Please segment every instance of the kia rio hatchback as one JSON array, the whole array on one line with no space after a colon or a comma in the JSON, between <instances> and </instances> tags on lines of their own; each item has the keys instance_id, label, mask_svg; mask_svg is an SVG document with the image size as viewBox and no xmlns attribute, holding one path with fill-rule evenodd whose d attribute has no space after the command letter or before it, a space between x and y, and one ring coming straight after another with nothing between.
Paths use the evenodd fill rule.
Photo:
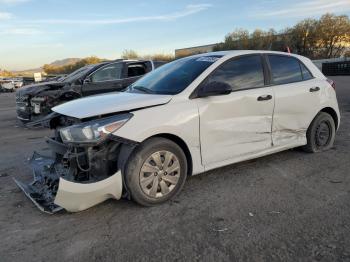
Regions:
<instances>
[{"instance_id":1,"label":"kia rio hatchback","mask_svg":"<svg viewBox=\"0 0 350 262\"><path fill-rule=\"evenodd\" d=\"M308 152L319 152L330 149L333 145L340 118L334 84L323 75L309 59L297 55L266 51L229 51L203 54L184 58L165 65L145 76L130 86L126 92L101 95L79 99L53 108L54 113L45 119L45 124L55 129L55 135L46 141L53 151L54 159L35 153L31 161L34 169L34 181L29 185L16 182L42 211L52 212L64 209L74 212L86 209L109 198L129 197L141 205L150 206L162 203L174 197L183 187L187 176L194 175L219 167L301 146Z\"/></svg>"}]
</instances>

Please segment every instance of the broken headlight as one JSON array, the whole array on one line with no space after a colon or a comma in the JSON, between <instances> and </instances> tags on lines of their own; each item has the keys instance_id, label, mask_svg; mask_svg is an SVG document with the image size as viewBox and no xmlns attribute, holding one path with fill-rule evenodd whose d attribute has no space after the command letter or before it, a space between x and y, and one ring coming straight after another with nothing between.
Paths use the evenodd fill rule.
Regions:
<instances>
[{"instance_id":1,"label":"broken headlight","mask_svg":"<svg viewBox=\"0 0 350 262\"><path fill-rule=\"evenodd\" d=\"M105 118L103 118L79 124L60 129L60 135L64 143L95 143L99 142L105 138L110 134L114 132L123 126L132 116L132 114L129 113Z\"/></svg>"}]
</instances>

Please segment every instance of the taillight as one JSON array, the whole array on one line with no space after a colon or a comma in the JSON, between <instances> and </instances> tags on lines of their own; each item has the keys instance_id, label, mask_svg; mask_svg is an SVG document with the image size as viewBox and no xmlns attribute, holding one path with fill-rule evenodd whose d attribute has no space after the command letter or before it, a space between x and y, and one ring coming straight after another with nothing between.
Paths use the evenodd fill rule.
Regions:
<instances>
[{"instance_id":1,"label":"taillight","mask_svg":"<svg viewBox=\"0 0 350 262\"><path fill-rule=\"evenodd\" d=\"M336 87L336 86L334 81L330 79L327 79L327 81L335 91Z\"/></svg>"}]
</instances>

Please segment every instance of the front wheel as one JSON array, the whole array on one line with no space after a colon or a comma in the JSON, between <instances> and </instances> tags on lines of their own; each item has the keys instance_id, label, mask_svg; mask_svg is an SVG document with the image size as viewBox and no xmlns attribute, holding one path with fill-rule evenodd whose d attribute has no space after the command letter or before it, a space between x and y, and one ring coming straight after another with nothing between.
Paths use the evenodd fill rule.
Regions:
<instances>
[{"instance_id":1,"label":"front wheel","mask_svg":"<svg viewBox=\"0 0 350 262\"><path fill-rule=\"evenodd\" d=\"M307 145L302 148L307 152L313 153L320 152L328 150L333 147L336 132L335 123L331 115L324 112L320 112L315 118L312 122L310 126L307 131Z\"/></svg>"},{"instance_id":2,"label":"front wheel","mask_svg":"<svg viewBox=\"0 0 350 262\"><path fill-rule=\"evenodd\" d=\"M175 143L167 139L161 138L151 138L140 145L132 155L127 163L125 176L126 180L126 184L131 194L132 199L138 203L145 206L151 206L165 202L180 192L185 182L187 175L187 162L186 157L182 149Z\"/></svg>"}]
</instances>

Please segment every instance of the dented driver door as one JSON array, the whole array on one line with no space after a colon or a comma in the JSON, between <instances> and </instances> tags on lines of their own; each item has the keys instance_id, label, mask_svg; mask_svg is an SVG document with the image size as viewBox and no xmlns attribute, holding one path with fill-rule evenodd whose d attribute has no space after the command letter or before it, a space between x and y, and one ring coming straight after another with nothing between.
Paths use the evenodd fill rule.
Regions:
<instances>
[{"instance_id":1,"label":"dented driver door","mask_svg":"<svg viewBox=\"0 0 350 262\"><path fill-rule=\"evenodd\" d=\"M232 87L232 93L227 95L213 96L197 99L199 109L200 123L200 135L202 159L203 165L209 169L225 162L229 163L245 159L262 153L271 149L272 145L271 131L274 102L274 96L272 88L265 85L264 76L264 72L260 55L251 55L237 58L225 63L212 73L205 82L224 82L228 84Z\"/></svg>"},{"instance_id":2,"label":"dented driver door","mask_svg":"<svg viewBox=\"0 0 350 262\"><path fill-rule=\"evenodd\" d=\"M272 141L271 138L271 130L273 107L272 89L270 87L262 88L231 93L230 95L206 98L198 100L200 119L200 135L203 164L206 166L232 159L244 159L252 155L258 154L271 148ZM272 98L267 100L258 101L259 97L262 99Z\"/></svg>"}]
</instances>

